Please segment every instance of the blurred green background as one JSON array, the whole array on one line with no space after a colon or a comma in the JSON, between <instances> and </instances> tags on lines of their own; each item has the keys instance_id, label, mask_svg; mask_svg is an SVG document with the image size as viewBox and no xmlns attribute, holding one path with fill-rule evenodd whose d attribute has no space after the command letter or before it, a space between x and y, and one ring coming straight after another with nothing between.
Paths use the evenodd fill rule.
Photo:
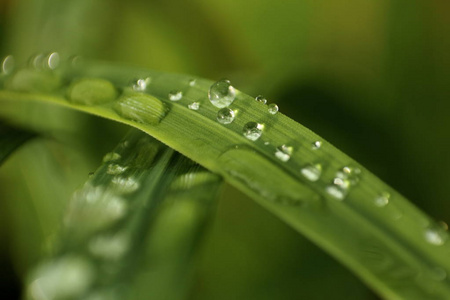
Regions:
<instances>
[{"instance_id":1,"label":"blurred green background","mask_svg":"<svg viewBox=\"0 0 450 300\"><path fill-rule=\"evenodd\" d=\"M42 52L57 51L66 56L76 54L87 58L120 62L165 71L191 74L212 79L229 78L235 87L251 95L261 94L279 105L281 111L319 134L372 171L437 220L450 221L449 181L450 157L450 2L442 0L377 1L309 0L268 1L208 0L177 1L165 0L96 1L86 0L0 0L0 56L14 55L18 63L24 63L31 55ZM234 189L226 186L216 216L203 247L189 299L379 299L353 275L333 259ZM39 138L20 149L0 169L0 289L10 300L19 297L22 280L26 271L51 244L70 193L86 179L87 173L100 164L102 155L114 146L127 129L122 126L62 109L24 106L22 118L30 120L39 128L47 128L54 139Z\"/></svg>"}]
</instances>

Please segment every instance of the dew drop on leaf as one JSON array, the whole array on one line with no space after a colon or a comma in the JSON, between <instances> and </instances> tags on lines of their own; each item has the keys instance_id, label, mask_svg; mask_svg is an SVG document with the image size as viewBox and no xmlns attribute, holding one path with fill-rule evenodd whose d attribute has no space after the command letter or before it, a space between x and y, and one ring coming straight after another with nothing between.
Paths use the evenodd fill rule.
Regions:
<instances>
[{"instance_id":1,"label":"dew drop on leaf","mask_svg":"<svg viewBox=\"0 0 450 300\"><path fill-rule=\"evenodd\" d=\"M321 148L322 144L322 142L318 140L318 141L313 142L312 148L313 150L317 150Z\"/></svg>"},{"instance_id":2,"label":"dew drop on leaf","mask_svg":"<svg viewBox=\"0 0 450 300\"><path fill-rule=\"evenodd\" d=\"M256 97L255 96L255 101L259 102L260 103L265 104L267 103L267 99L265 98L261 95L260 95Z\"/></svg>"},{"instance_id":3,"label":"dew drop on leaf","mask_svg":"<svg viewBox=\"0 0 450 300\"><path fill-rule=\"evenodd\" d=\"M254 141L258 140L261 136L263 131L264 125L254 122L249 122L243 126L243 135L248 139Z\"/></svg>"},{"instance_id":4,"label":"dew drop on leaf","mask_svg":"<svg viewBox=\"0 0 450 300\"><path fill-rule=\"evenodd\" d=\"M3 75L7 75L13 72L13 71L15 67L15 61L13 56L12 55L8 55L2 60L1 65L1 70L0 74Z\"/></svg>"},{"instance_id":5,"label":"dew drop on leaf","mask_svg":"<svg viewBox=\"0 0 450 300\"><path fill-rule=\"evenodd\" d=\"M293 150L293 147L288 146L284 145L282 145L276 148L275 157L284 162L287 162L290 158L292 154Z\"/></svg>"},{"instance_id":6,"label":"dew drop on leaf","mask_svg":"<svg viewBox=\"0 0 450 300\"><path fill-rule=\"evenodd\" d=\"M374 202L375 205L379 207L383 207L389 204L390 196L390 194L386 192L384 192L379 195L380 196L375 197Z\"/></svg>"},{"instance_id":7,"label":"dew drop on leaf","mask_svg":"<svg viewBox=\"0 0 450 300\"><path fill-rule=\"evenodd\" d=\"M303 176L308 180L312 182L313 182L317 181L320 177L322 172L322 165L320 164L308 164L307 166L303 167L300 171Z\"/></svg>"},{"instance_id":8,"label":"dew drop on leaf","mask_svg":"<svg viewBox=\"0 0 450 300\"><path fill-rule=\"evenodd\" d=\"M439 246L444 244L447 239L447 233L444 229L431 227L426 229L424 235L427 242L433 245Z\"/></svg>"},{"instance_id":9,"label":"dew drop on leaf","mask_svg":"<svg viewBox=\"0 0 450 300\"><path fill-rule=\"evenodd\" d=\"M114 101L117 97L118 94L116 89L113 84L109 81L99 78L83 78L78 80L73 81L69 87L67 95L69 100L73 103L87 105L99 105Z\"/></svg>"},{"instance_id":10,"label":"dew drop on leaf","mask_svg":"<svg viewBox=\"0 0 450 300\"><path fill-rule=\"evenodd\" d=\"M198 110L200 107L200 103L198 102L193 102L189 104L188 107L189 109L194 110Z\"/></svg>"},{"instance_id":11,"label":"dew drop on leaf","mask_svg":"<svg viewBox=\"0 0 450 300\"><path fill-rule=\"evenodd\" d=\"M151 77L147 77L145 78L141 78L134 81L133 80L132 87L132 88L134 91L141 92L145 91L150 84L151 82Z\"/></svg>"},{"instance_id":12,"label":"dew drop on leaf","mask_svg":"<svg viewBox=\"0 0 450 300\"><path fill-rule=\"evenodd\" d=\"M181 91L177 90L171 90L173 91L169 92L168 96L169 100L174 101L178 101L182 99L183 95L183 93Z\"/></svg>"},{"instance_id":13,"label":"dew drop on leaf","mask_svg":"<svg viewBox=\"0 0 450 300\"><path fill-rule=\"evenodd\" d=\"M208 97L211 103L216 107L221 108L228 107L235 99L236 95L236 91L233 87L228 80L220 80L211 86L208 93Z\"/></svg>"},{"instance_id":14,"label":"dew drop on leaf","mask_svg":"<svg viewBox=\"0 0 450 300\"><path fill-rule=\"evenodd\" d=\"M278 110L279 112L279 108L276 104L272 103L273 104L269 104L268 107L268 112L273 115L277 114Z\"/></svg>"},{"instance_id":15,"label":"dew drop on leaf","mask_svg":"<svg viewBox=\"0 0 450 300\"><path fill-rule=\"evenodd\" d=\"M121 174L127 170L127 167L121 166L117 164L109 164L107 168L107 174L112 175L117 175Z\"/></svg>"},{"instance_id":16,"label":"dew drop on leaf","mask_svg":"<svg viewBox=\"0 0 450 300\"><path fill-rule=\"evenodd\" d=\"M135 94L121 96L112 108L117 112L117 114L127 119L141 123L149 124L154 125L158 124L165 116L167 112L166 107L164 103L158 99L150 95L141 93L137 93Z\"/></svg>"},{"instance_id":17,"label":"dew drop on leaf","mask_svg":"<svg viewBox=\"0 0 450 300\"><path fill-rule=\"evenodd\" d=\"M194 86L196 85L196 79L192 79L190 80L189 81L189 86L193 87Z\"/></svg>"},{"instance_id":18,"label":"dew drop on leaf","mask_svg":"<svg viewBox=\"0 0 450 300\"><path fill-rule=\"evenodd\" d=\"M217 114L217 121L222 124L229 124L233 122L235 118L235 112L232 110L226 107L221 109L220 109Z\"/></svg>"},{"instance_id":19,"label":"dew drop on leaf","mask_svg":"<svg viewBox=\"0 0 450 300\"><path fill-rule=\"evenodd\" d=\"M103 158L103 162L107 162L119 160L121 157L121 155L115 152L110 152L106 154L105 155Z\"/></svg>"}]
</instances>

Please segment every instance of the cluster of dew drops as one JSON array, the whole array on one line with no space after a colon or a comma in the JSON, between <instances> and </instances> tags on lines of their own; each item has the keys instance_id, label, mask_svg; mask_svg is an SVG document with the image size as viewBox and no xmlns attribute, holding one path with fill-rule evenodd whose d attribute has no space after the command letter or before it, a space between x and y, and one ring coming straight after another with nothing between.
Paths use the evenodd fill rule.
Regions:
<instances>
[{"instance_id":1,"label":"cluster of dew drops","mask_svg":"<svg viewBox=\"0 0 450 300\"><path fill-rule=\"evenodd\" d=\"M229 80L224 79L216 82L210 86L208 93L208 98L211 104L218 109L216 118L219 123L225 125L231 124L235 120L237 112L229 107L236 99L236 90L231 84ZM358 167L345 166L335 172L335 175L330 184L326 186L325 190L328 195L339 201L343 201L347 196L352 187L358 184L361 171ZM60 56L56 51L48 54L39 54L34 56L29 60L29 64L37 69L45 65L46 68L52 70L56 69L60 62ZM427 242L433 245L443 245L446 241L448 237L446 226L427 225L424 235ZM252 121L245 123L242 129L242 133L244 137L251 141L257 141L262 136L264 129L264 124ZM323 166L319 163L310 163L300 168L300 174L307 180L311 182L317 182L321 177ZM15 69L15 61L13 56L9 55L0 61L0 75L5 77L14 73ZM286 145L276 147L274 155L276 158L283 162L289 161L294 150L292 146ZM132 89L137 92L145 92L153 80L150 77L133 80L132 85ZM373 200L373 205L380 208L387 207L391 202L391 195L387 192L381 192ZM255 101L263 105L267 106L267 112L272 115L277 115L279 108L275 103L268 104L266 99L262 95L255 97ZM184 98L181 90L173 90L168 93L168 100L176 102ZM201 108L201 102L195 101L187 105L190 110L197 111ZM312 143L311 149L318 152L322 147L322 141L319 140ZM192 79L187 82L190 87L194 87L197 83L197 79ZM110 173L120 172L120 170L111 165ZM78 57L72 57L73 65ZM401 213L396 217L401 219ZM269 141L263 144L268 145Z\"/></svg>"}]
</instances>

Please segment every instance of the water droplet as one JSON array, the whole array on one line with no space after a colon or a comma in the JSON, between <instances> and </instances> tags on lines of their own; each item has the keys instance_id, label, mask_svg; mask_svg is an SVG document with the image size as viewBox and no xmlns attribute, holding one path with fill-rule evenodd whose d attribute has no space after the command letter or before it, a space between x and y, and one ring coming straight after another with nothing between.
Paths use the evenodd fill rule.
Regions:
<instances>
[{"instance_id":1,"label":"water droplet","mask_svg":"<svg viewBox=\"0 0 450 300\"><path fill-rule=\"evenodd\" d=\"M112 179L112 183L115 187L117 191L123 194L126 194L131 193L135 191L139 188L139 183L132 177L121 177L117 176Z\"/></svg>"},{"instance_id":2,"label":"water droplet","mask_svg":"<svg viewBox=\"0 0 450 300\"><path fill-rule=\"evenodd\" d=\"M246 138L250 140L255 141L261 137L263 130L264 126L265 125L254 122L249 122L243 126L243 134Z\"/></svg>"},{"instance_id":3,"label":"water droplet","mask_svg":"<svg viewBox=\"0 0 450 300\"><path fill-rule=\"evenodd\" d=\"M326 192L338 200L343 200L347 194L351 186L356 185L359 181L359 176L360 172L361 172L359 168L354 168L346 166L340 170L336 173L336 177L333 180L332 184L326 188Z\"/></svg>"},{"instance_id":4,"label":"water droplet","mask_svg":"<svg viewBox=\"0 0 450 300\"><path fill-rule=\"evenodd\" d=\"M266 146L271 144L267 141L263 143L265 144L263 145L267 145Z\"/></svg>"},{"instance_id":5,"label":"water droplet","mask_svg":"<svg viewBox=\"0 0 450 300\"><path fill-rule=\"evenodd\" d=\"M284 145L282 145L276 148L275 156L280 160L284 162L288 161L289 160L291 156L293 151L293 147L288 146Z\"/></svg>"},{"instance_id":6,"label":"water droplet","mask_svg":"<svg viewBox=\"0 0 450 300\"><path fill-rule=\"evenodd\" d=\"M312 182L313 182L317 181L320 177L322 172L322 165L320 164L308 164L308 165L304 167L300 170L302 175L307 179Z\"/></svg>"},{"instance_id":7,"label":"water droplet","mask_svg":"<svg viewBox=\"0 0 450 300\"><path fill-rule=\"evenodd\" d=\"M82 189L75 192L71 200L63 223L70 229L81 234L91 232L105 228L110 225L119 220L124 216L128 209L127 204L124 199L118 196L110 190L106 190L99 186L95 187L88 183Z\"/></svg>"},{"instance_id":8,"label":"water droplet","mask_svg":"<svg viewBox=\"0 0 450 300\"><path fill-rule=\"evenodd\" d=\"M150 84L151 82L151 77L146 77L148 78L143 78L135 80L132 85L132 88L134 91L141 92L145 91Z\"/></svg>"},{"instance_id":9,"label":"water droplet","mask_svg":"<svg viewBox=\"0 0 450 300\"><path fill-rule=\"evenodd\" d=\"M52 70L56 69L59 66L60 62L60 55L56 52L51 52L47 57L47 67Z\"/></svg>"},{"instance_id":10,"label":"water droplet","mask_svg":"<svg viewBox=\"0 0 450 300\"><path fill-rule=\"evenodd\" d=\"M166 114L166 107L164 103L158 99L150 95L141 93L136 94L128 95L121 96L115 104L114 103L113 109L121 116L127 119L141 123L144 123L154 125L158 124L162 120Z\"/></svg>"},{"instance_id":11,"label":"water droplet","mask_svg":"<svg viewBox=\"0 0 450 300\"><path fill-rule=\"evenodd\" d=\"M180 91L178 90L174 90L170 92L169 92L168 96L169 100L174 101L178 101L182 99L183 95L184 94Z\"/></svg>"},{"instance_id":12,"label":"water droplet","mask_svg":"<svg viewBox=\"0 0 450 300\"><path fill-rule=\"evenodd\" d=\"M35 268L31 273L31 282L27 288L27 293L29 298L38 300L61 299L78 299L90 286L95 278L94 270L90 263L85 259L79 256L72 255L68 255L61 258L55 259L42 264Z\"/></svg>"},{"instance_id":13,"label":"water droplet","mask_svg":"<svg viewBox=\"0 0 450 300\"><path fill-rule=\"evenodd\" d=\"M315 141L312 146L313 151L314 150L317 150L321 148L322 144L322 142L320 141Z\"/></svg>"},{"instance_id":14,"label":"water droplet","mask_svg":"<svg viewBox=\"0 0 450 300\"><path fill-rule=\"evenodd\" d=\"M70 101L77 104L90 105L99 105L111 102L116 99L118 94L116 89L113 84L109 81L103 79L97 78L83 78L73 82L70 86L67 94Z\"/></svg>"},{"instance_id":15,"label":"water droplet","mask_svg":"<svg viewBox=\"0 0 450 300\"><path fill-rule=\"evenodd\" d=\"M444 229L431 227L426 229L424 234L425 236L426 241L431 244L438 246L443 245L447 239L447 233Z\"/></svg>"},{"instance_id":16,"label":"water droplet","mask_svg":"<svg viewBox=\"0 0 450 300\"><path fill-rule=\"evenodd\" d=\"M192 102L192 103L188 105L188 108L192 110L198 110L200 107L200 103L198 102Z\"/></svg>"},{"instance_id":17,"label":"water droplet","mask_svg":"<svg viewBox=\"0 0 450 300\"><path fill-rule=\"evenodd\" d=\"M52 72L42 72L27 68L17 70L9 80L5 82L5 87L12 90L23 92L51 92L57 89L61 84L61 78Z\"/></svg>"},{"instance_id":18,"label":"water droplet","mask_svg":"<svg viewBox=\"0 0 450 300\"><path fill-rule=\"evenodd\" d=\"M117 175L121 174L127 170L127 167L124 167L117 164L109 164L107 170L107 174L112 175Z\"/></svg>"},{"instance_id":19,"label":"water droplet","mask_svg":"<svg viewBox=\"0 0 450 300\"><path fill-rule=\"evenodd\" d=\"M119 160L121 157L121 155L115 152L111 152L106 154L105 155L103 158L103 162L105 163L107 162Z\"/></svg>"},{"instance_id":20,"label":"water droplet","mask_svg":"<svg viewBox=\"0 0 450 300\"><path fill-rule=\"evenodd\" d=\"M390 194L386 192L383 193L375 198L374 200L374 204L379 207L383 207L389 204Z\"/></svg>"},{"instance_id":21,"label":"water droplet","mask_svg":"<svg viewBox=\"0 0 450 300\"><path fill-rule=\"evenodd\" d=\"M129 241L127 237L123 234L118 234L114 235L105 235L96 237L90 241L88 247L90 252L95 256L108 260L116 260L122 257L129 249Z\"/></svg>"},{"instance_id":22,"label":"water droplet","mask_svg":"<svg viewBox=\"0 0 450 300\"><path fill-rule=\"evenodd\" d=\"M255 99L258 103L259 102L263 104L266 104L267 102L266 98L262 97L264 96L258 95L260 96L255 97Z\"/></svg>"},{"instance_id":23,"label":"water droplet","mask_svg":"<svg viewBox=\"0 0 450 300\"><path fill-rule=\"evenodd\" d=\"M217 116L217 121L222 124L229 124L233 122L235 118L235 112L232 110L226 107L219 110Z\"/></svg>"},{"instance_id":24,"label":"water droplet","mask_svg":"<svg viewBox=\"0 0 450 300\"><path fill-rule=\"evenodd\" d=\"M210 102L216 107L221 108L228 107L235 99L236 91L233 87L228 80L220 80L212 85L209 90L208 95Z\"/></svg>"},{"instance_id":25,"label":"water droplet","mask_svg":"<svg viewBox=\"0 0 450 300\"><path fill-rule=\"evenodd\" d=\"M196 85L196 79L192 79L190 80L189 81L189 86L193 87L194 86Z\"/></svg>"},{"instance_id":26,"label":"water droplet","mask_svg":"<svg viewBox=\"0 0 450 300\"><path fill-rule=\"evenodd\" d=\"M12 55L8 55L2 60L1 69L1 74L3 75L7 75L11 73L14 69L15 65L15 61L13 56Z\"/></svg>"},{"instance_id":27,"label":"water droplet","mask_svg":"<svg viewBox=\"0 0 450 300\"><path fill-rule=\"evenodd\" d=\"M269 104L268 107L268 112L273 115L277 114L278 110L279 112L279 108L276 104L272 103L273 104Z\"/></svg>"}]
</instances>

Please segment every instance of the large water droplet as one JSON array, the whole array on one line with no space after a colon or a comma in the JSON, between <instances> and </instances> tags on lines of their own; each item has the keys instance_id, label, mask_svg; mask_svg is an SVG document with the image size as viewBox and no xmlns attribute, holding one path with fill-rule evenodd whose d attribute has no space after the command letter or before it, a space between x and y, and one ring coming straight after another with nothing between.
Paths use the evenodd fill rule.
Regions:
<instances>
[{"instance_id":1,"label":"large water droplet","mask_svg":"<svg viewBox=\"0 0 450 300\"><path fill-rule=\"evenodd\" d=\"M384 192L378 196L374 199L374 204L379 207L383 207L389 204L390 194L386 192Z\"/></svg>"},{"instance_id":2,"label":"large water droplet","mask_svg":"<svg viewBox=\"0 0 450 300\"><path fill-rule=\"evenodd\" d=\"M289 160L291 156L293 151L293 147L288 146L284 145L282 145L276 148L275 156L280 160L284 162L288 161Z\"/></svg>"},{"instance_id":3,"label":"large water droplet","mask_svg":"<svg viewBox=\"0 0 450 300\"><path fill-rule=\"evenodd\" d=\"M91 285L95 278L94 270L87 260L79 256L69 255L64 257L47 262L40 265L31 272L31 282L27 288L28 299L44 300L55 299L78 299Z\"/></svg>"},{"instance_id":4,"label":"large water droplet","mask_svg":"<svg viewBox=\"0 0 450 300\"><path fill-rule=\"evenodd\" d=\"M301 170L301 174L307 179L312 182L313 182L317 181L320 177L322 172L322 165L320 164L308 164L308 165L302 168Z\"/></svg>"},{"instance_id":5,"label":"large water droplet","mask_svg":"<svg viewBox=\"0 0 450 300\"><path fill-rule=\"evenodd\" d=\"M176 90L171 90L173 91L169 92L168 96L169 100L174 101L178 101L182 99L183 95L182 91Z\"/></svg>"},{"instance_id":6,"label":"large water droplet","mask_svg":"<svg viewBox=\"0 0 450 300\"><path fill-rule=\"evenodd\" d=\"M219 110L217 116L217 121L222 124L229 124L233 122L235 118L235 112L232 110L226 107Z\"/></svg>"},{"instance_id":7,"label":"large water droplet","mask_svg":"<svg viewBox=\"0 0 450 300\"><path fill-rule=\"evenodd\" d=\"M90 105L99 105L110 102L116 99L118 94L116 89L113 84L109 81L99 78L83 78L73 82L70 86L67 93L68 99L72 102L77 104Z\"/></svg>"},{"instance_id":8,"label":"large water droplet","mask_svg":"<svg viewBox=\"0 0 450 300\"><path fill-rule=\"evenodd\" d=\"M150 84L151 82L151 77L146 77L148 78L141 78L134 81L132 85L132 88L134 91L141 92L145 91Z\"/></svg>"},{"instance_id":9,"label":"large water droplet","mask_svg":"<svg viewBox=\"0 0 450 300\"><path fill-rule=\"evenodd\" d=\"M158 99L154 97L147 94L137 93L138 94L125 95L119 98L113 107L116 112L121 116L127 119L141 123L144 123L154 125L158 124L162 120L166 114L166 107L164 103Z\"/></svg>"},{"instance_id":10,"label":"large water droplet","mask_svg":"<svg viewBox=\"0 0 450 300\"><path fill-rule=\"evenodd\" d=\"M279 108L276 104L272 103L273 104L269 104L268 107L268 112L273 115L277 114L279 110Z\"/></svg>"},{"instance_id":11,"label":"large water droplet","mask_svg":"<svg viewBox=\"0 0 450 300\"><path fill-rule=\"evenodd\" d=\"M220 80L212 85L209 90L208 95L210 101L215 107L222 108L227 107L234 101L236 96L236 92L234 88L228 80Z\"/></svg>"},{"instance_id":12,"label":"large water droplet","mask_svg":"<svg viewBox=\"0 0 450 300\"><path fill-rule=\"evenodd\" d=\"M255 96L255 100L260 103L265 104L267 103L267 99L265 98L261 95L260 95L256 97Z\"/></svg>"},{"instance_id":13,"label":"large water droplet","mask_svg":"<svg viewBox=\"0 0 450 300\"><path fill-rule=\"evenodd\" d=\"M115 235L105 235L96 237L90 241L88 246L89 250L93 255L103 259L110 260L116 260L120 258L128 251L129 247L129 239L123 234L117 234Z\"/></svg>"},{"instance_id":14,"label":"large water droplet","mask_svg":"<svg viewBox=\"0 0 450 300\"><path fill-rule=\"evenodd\" d=\"M107 162L119 160L121 157L121 155L115 152L110 152L106 154L105 155L103 158L103 162L105 163Z\"/></svg>"},{"instance_id":15,"label":"large water droplet","mask_svg":"<svg viewBox=\"0 0 450 300\"><path fill-rule=\"evenodd\" d=\"M200 107L200 103L198 102L193 102L189 104L188 107L189 109L194 110L198 110Z\"/></svg>"},{"instance_id":16,"label":"large water droplet","mask_svg":"<svg viewBox=\"0 0 450 300\"><path fill-rule=\"evenodd\" d=\"M2 60L1 67L1 75L7 75L11 73L14 69L15 65L15 61L13 56L12 55L8 55Z\"/></svg>"},{"instance_id":17,"label":"large water droplet","mask_svg":"<svg viewBox=\"0 0 450 300\"><path fill-rule=\"evenodd\" d=\"M447 232L444 230L438 227L431 227L426 229L424 234L425 236L426 241L431 244L438 246L443 245L446 241L448 237Z\"/></svg>"},{"instance_id":18,"label":"large water droplet","mask_svg":"<svg viewBox=\"0 0 450 300\"><path fill-rule=\"evenodd\" d=\"M264 125L254 122L249 122L243 126L243 134L246 138L250 140L255 141L261 137L263 131Z\"/></svg>"},{"instance_id":19,"label":"large water droplet","mask_svg":"<svg viewBox=\"0 0 450 300\"><path fill-rule=\"evenodd\" d=\"M118 193L125 194L131 193L135 191L139 188L139 182L137 182L135 178L131 177L121 177L117 176L112 179L112 183Z\"/></svg>"},{"instance_id":20,"label":"large water droplet","mask_svg":"<svg viewBox=\"0 0 450 300\"><path fill-rule=\"evenodd\" d=\"M112 175L117 175L121 174L127 170L127 167L121 166L117 164L109 164L107 168L107 174Z\"/></svg>"}]
</instances>

